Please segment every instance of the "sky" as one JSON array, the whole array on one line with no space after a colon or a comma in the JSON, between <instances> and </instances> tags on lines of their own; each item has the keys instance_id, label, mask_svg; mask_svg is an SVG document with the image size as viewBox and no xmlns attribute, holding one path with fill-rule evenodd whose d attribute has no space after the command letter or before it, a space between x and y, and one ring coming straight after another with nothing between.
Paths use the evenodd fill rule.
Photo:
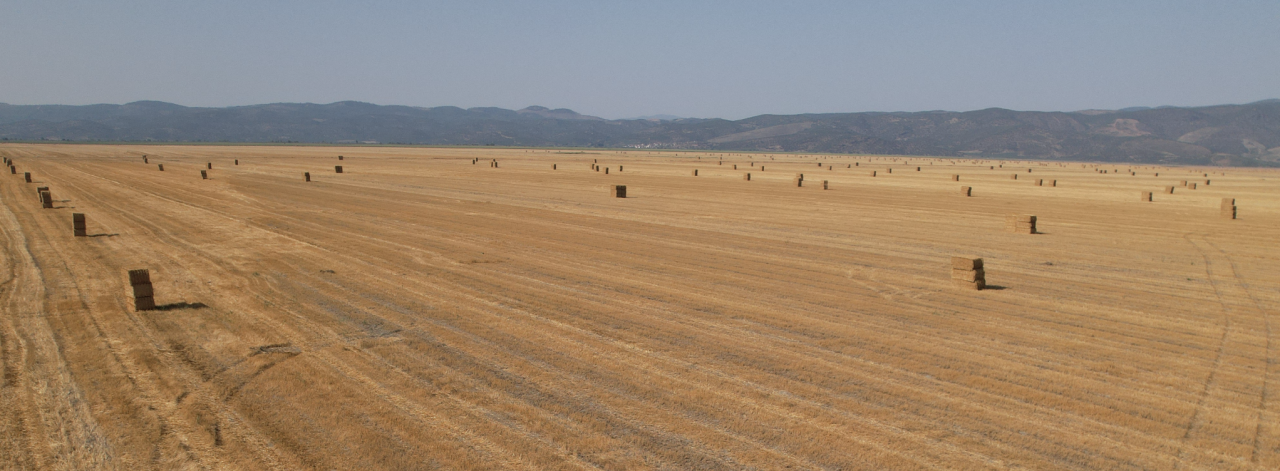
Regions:
<instances>
[{"instance_id":1,"label":"sky","mask_svg":"<svg viewBox=\"0 0 1280 471\"><path fill-rule=\"evenodd\" d=\"M1021 110L1062 111L1149 106L1200 106L1280 98L1280 1L776 1L344 1L120 1L0 0L0 102L15 104L87 104L158 100L189 106L233 106L280 102L328 103L350 99L386 105L524 108L535 104L613 119L663 114L687 117L738 119L763 114L882 111L971 110L998 107Z\"/></svg>"}]
</instances>

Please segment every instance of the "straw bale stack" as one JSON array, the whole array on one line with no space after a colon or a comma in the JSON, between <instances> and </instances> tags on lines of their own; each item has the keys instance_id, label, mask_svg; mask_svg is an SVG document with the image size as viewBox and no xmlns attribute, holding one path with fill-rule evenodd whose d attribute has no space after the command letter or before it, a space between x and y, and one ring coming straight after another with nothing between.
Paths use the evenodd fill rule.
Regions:
<instances>
[{"instance_id":1,"label":"straw bale stack","mask_svg":"<svg viewBox=\"0 0 1280 471\"><path fill-rule=\"evenodd\" d=\"M969 197L971 196L971 187L967 186L962 186L961 188L961 192L962 196Z\"/></svg>"},{"instance_id":2,"label":"straw bale stack","mask_svg":"<svg viewBox=\"0 0 1280 471\"><path fill-rule=\"evenodd\" d=\"M11 172L11 174L16 174L16 166L12 165L10 165L9 168Z\"/></svg>"},{"instance_id":3,"label":"straw bale stack","mask_svg":"<svg viewBox=\"0 0 1280 471\"><path fill-rule=\"evenodd\" d=\"M1194 182L1190 182L1187 184L1187 188L1192 190L1197 189L1197 184Z\"/></svg>"},{"instance_id":4,"label":"straw bale stack","mask_svg":"<svg viewBox=\"0 0 1280 471\"><path fill-rule=\"evenodd\" d=\"M85 215L82 213L73 213L73 232L75 237L87 237L87 228Z\"/></svg>"},{"instance_id":5,"label":"straw bale stack","mask_svg":"<svg viewBox=\"0 0 1280 471\"><path fill-rule=\"evenodd\" d=\"M698 176L698 170L696 169L695 168L692 172L692 176Z\"/></svg>"},{"instance_id":6,"label":"straw bale stack","mask_svg":"<svg viewBox=\"0 0 1280 471\"><path fill-rule=\"evenodd\" d=\"M982 258L970 258L953 256L951 259L951 278L954 285L959 288L969 290L981 290L986 287L984 266Z\"/></svg>"},{"instance_id":7,"label":"straw bale stack","mask_svg":"<svg viewBox=\"0 0 1280 471\"><path fill-rule=\"evenodd\" d=\"M871 171L869 175L872 177L876 177L877 175L877 171L873 170L874 171Z\"/></svg>"},{"instance_id":8,"label":"straw bale stack","mask_svg":"<svg viewBox=\"0 0 1280 471\"><path fill-rule=\"evenodd\" d=\"M144 164L150 163L147 157L145 156L143 156Z\"/></svg>"},{"instance_id":9,"label":"straw bale stack","mask_svg":"<svg viewBox=\"0 0 1280 471\"><path fill-rule=\"evenodd\" d=\"M1234 198L1222 198L1220 208L1221 217L1228 219L1236 219L1237 215L1237 209Z\"/></svg>"},{"instance_id":10,"label":"straw bale stack","mask_svg":"<svg viewBox=\"0 0 1280 471\"><path fill-rule=\"evenodd\" d=\"M1043 186L1043 179L1035 179L1034 182L1036 186Z\"/></svg>"},{"instance_id":11,"label":"straw bale stack","mask_svg":"<svg viewBox=\"0 0 1280 471\"><path fill-rule=\"evenodd\" d=\"M1036 234L1037 217L1033 215L1006 215L1006 230L1010 232L1022 234Z\"/></svg>"},{"instance_id":12,"label":"straw bale stack","mask_svg":"<svg viewBox=\"0 0 1280 471\"><path fill-rule=\"evenodd\" d=\"M344 157L341 155L339 155L338 158L339 161L344 160Z\"/></svg>"},{"instance_id":13,"label":"straw bale stack","mask_svg":"<svg viewBox=\"0 0 1280 471\"><path fill-rule=\"evenodd\" d=\"M1056 187L1057 180L1052 180L1050 186L1055 187Z\"/></svg>"},{"instance_id":14,"label":"straw bale stack","mask_svg":"<svg viewBox=\"0 0 1280 471\"><path fill-rule=\"evenodd\" d=\"M38 200L39 200L41 193L49 191L49 187L45 186L40 186L42 187L37 187L36 191Z\"/></svg>"},{"instance_id":15,"label":"straw bale stack","mask_svg":"<svg viewBox=\"0 0 1280 471\"><path fill-rule=\"evenodd\" d=\"M234 162L235 165L238 165L239 161L238 163L238 159L235 159Z\"/></svg>"},{"instance_id":16,"label":"straw bale stack","mask_svg":"<svg viewBox=\"0 0 1280 471\"><path fill-rule=\"evenodd\" d=\"M744 180L746 181L750 181L751 179L751 173L745 173L743 177Z\"/></svg>"},{"instance_id":17,"label":"straw bale stack","mask_svg":"<svg viewBox=\"0 0 1280 471\"><path fill-rule=\"evenodd\" d=\"M335 173L339 173L339 174L343 173L343 167L341 166L335 166Z\"/></svg>"},{"instance_id":18,"label":"straw bale stack","mask_svg":"<svg viewBox=\"0 0 1280 471\"><path fill-rule=\"evenodd\" d=\"M1183 180L1179 181L1179 186L1183 186L1183 187L1187 186L1188 182L1187 180Z\"/></svg>"},{"instance_id":19,"label":"straw bale stack","mask_svg":"<svg viewBox=\"0 0 1280 471\"><path fill-rule=\"evenodd\" d=\"M829 189L828 182L827 180L823 180L822 183L822 188L823 190L827 190Z\"/></svg>"},{"instance_id":20,"label":"straw bale stack","mask_svg":"<svg viewBox=\"0 0 1280 471\"><path fill-rule=\"evenodd\" d=\"M145 269L128 270L129 279L135 301L135 310L140 311L153 310L156 306L154 299L154 292L149 275L149 271Z\"/></svg>"},{"instance_id":21,"label":"straw bale stack","mask_svg":"<svg viewBox=\"0 0 1280 471\"><path fill-rule=\"evenodd\" d=\"M1164 187L1164 192L1168 194L1173 194L1174 192L1175 187L1173 186L1168 186Z\"/></svg>"},{"instance_id":22,"label":"straw bale stack","mask_svg":"<svg viewBox=\"0 0 1280 471\"><path fill-rule=\"evenodd\" d=\"M606 167L604 169L604 174L609 174L609 169L610 168Z\"/></svg>"},{"instance_id":23,"label":"straw bale stack","mask_svg":"<svg viewBox=\"0 0 1280 471\"><path fill-rule=\"evenodd\" d=\"M212 165L211 162L207 162L207 169L212 169Z\"/></svg>"},{"instance_id":24,"label":"straw bale stack","mask_svg":"<svg viewBox=\"0 0 1280 471\"><path fill-rule=\"evenodd\" d=\"M1016 180L1018 179L1018 175L1016 174L1011 174L1011 179Z\"/></svg>"},{"instance_id":25,"label":"straw bale stack","mask_svg":"<svg viewBox=\"0 0 1280 471\"><path fill-rule=\"evenodd\" d=\"M951 180L954 181L960 181L960 176L955 174L954 174L952 175L951 176Z\"/></svg>"},{"instance_id":26,"label":"straw bale stack","mask_svg":"<svg viewBox=\"0 0 1280 471\"><path fill-rule=\"evenodd\" d=\"M208 179L207 172L207 170L201 170L201 175L202 179Z\"/></svg>"},{"instance_id":27,"label":"straw bale stack","mask_svg":"<svg viewBox=\"0 0 1280 471\"><path fill-rule=\"evenodd\" d=\"M1151 202L1152 200L1152 192L1150 191L1142 191L1141 193L1141 197L1140 201L1147 202Z\"/></svg>"},{"instance_id":28,"label":"straw bale stack","mask_svg":"<svg viewBox=\"0 0 1280 471\"><path fill-rule=\"evenodd\" d=\"M53 208L53 202L50 191L46 191L48 190L39 193L40 200L43 208L49 209Z\"/></svg>"},{"instance_id":29,"label":"straw bale stack","mask_svg":"<svg viewBox=\"0 0 1280 471\"><path fill-rule=\"evenodd\" d=\"M610 188L610 196L617 198L626 198L626 185L611 185Z\"/></svg>"},{"instance_id":30,"label":"straw bale stack","mask_svg":"<svg viewBox=\"0 0 1280 471\"><path fill-rule=\"evenodd\" d=\"M552 167L553 170L556 170L557 168L557 164L553 164Z\"/></svg>"},{"instance_id":31,"label":"straw bale stack","mask_svg":"<svg viewBox=\"0 0 1280 471\"><path fill-rule=\"evenodd\" d=\"M31 183L32 181L31 173L29 172L24 172L24 176L26 183Z\"/></svg>"},{"instance_id":32,"label":"straw bale stack","mask_svg":"<svg viewBox=\"0 0 1280 471\"><path fill-rule=\"evenodd\" d=\"M164 167L163 164L158 164L158 171L164 171Z\"/></svg>"}]
</instances>

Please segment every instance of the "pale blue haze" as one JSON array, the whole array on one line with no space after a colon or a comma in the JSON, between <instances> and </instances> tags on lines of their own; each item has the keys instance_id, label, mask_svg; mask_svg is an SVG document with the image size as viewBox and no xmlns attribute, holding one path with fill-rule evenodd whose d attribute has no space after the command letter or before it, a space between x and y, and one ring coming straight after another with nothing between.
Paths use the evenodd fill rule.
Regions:
<instances>
[{"instance_id":1,"label":"pale blue haze","mask_svg":"<svg viewBox=\"0 0 1280 471\"><path fill-rule=\"evenodd\" d=\"M950 2L944 1L816 2L542 1L538 2L132 1L0 1L0 102L15 104L84 104L158 100L193 106L353 100L399 105L519 108L540 105L611 118L660 114L736 118L768 113L953 110L999 107L1023 110L1072 110L1140 106L1242 103L1280 96L1280 1L1183 2Z\"/></svg>"}]
</instances>

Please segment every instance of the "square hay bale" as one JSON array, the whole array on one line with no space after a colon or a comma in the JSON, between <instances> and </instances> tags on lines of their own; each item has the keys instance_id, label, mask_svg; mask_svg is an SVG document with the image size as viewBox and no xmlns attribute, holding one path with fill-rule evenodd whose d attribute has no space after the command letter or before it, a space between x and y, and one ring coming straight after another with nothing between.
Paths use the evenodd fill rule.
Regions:
<instances>
[{"instance_id":1,"label":"square hay bale","mask_svg":"<svg viewBox=\"0 0 1280 471\"><path fill-rule=\"evenodd\" d=\"M553 164L552 167L553 170L556 170L557 168L557 164Z\"/></svg>"},{"instance_id":2,"label":"square hay bale","mask_svg":"<svg viewBox=\"0 0 1280 471\"><path fill-rule=\"evenodd\" d=\"M1194 182L1190 182L1187 184L1187 188L1192 190L1197 189L1197 184Z\"/></svg>"},{"instance_id":3,"label":"square hay bale","mask_svg":"<svg viewBox=\"0 0 1280 471\"><path fill-rule=\"evenodd\" d=\"M827 190L829 189L829 185L827 180L823 180L822 183L822 188L823 190Z\"/></svg>"},{"instance_id":4,"label":"square hay bale","mask_svg":"<svg viewBox=\"0 0 1280 471\"><path fill-rule=\"evenodd\" d=\"M1036 230L1037 220L1036 216L1030 215L1006 215L1006 228L1009 232L1020 233L1035 234Z\"/></svg>"},{"instance_id":5,"label":"square hay bale","mask_svg":"<svg viewBox=\"0 0 1280 471\"><path fill-rule=\"evenodd\" d=\"M341 166L335 166L335 173L336 173L340 174L343 173L343 167Z\"/></svg>"},{"instance_id":6,"label":"square hay bale","mask_svg":"<svg viewBox=\"0 0 1280 471\"><path fill-rule=\"evenodd\" d=\"M53 201L51 195L48 191L40 192L40 197L42 205L42 208L50 209L53 208Z\"/></svg>"},{"instance_id":7,"label":"square hay bale","mask_svg":"<svg viewBox=\"0 0 1280 471\"><path fill-rule=\"evenodd\" d=\"M207 169L212 169L212 165L211 162L208 162L207 165Z\"/></svg>"},{"instance_id":8,"label":"square hay bale","mask_svg":"<svg viewBox=\"0 0 1280 471\"><path fill-rule=\"evenodd\" d=\"M692 172L692 176L698 176L698 170L696 169L695 168Z\"/></svg>"},{"instance_id":9,"label":"square hay bale","mask_svg":"<svg viewBox=\"0 0 1280 471\"><path fill-rule=\"evenodd\" d=\"M40 186L42 187L37 187L36 191L38 200L39 200L41 193L48 191L49 191L49 187L45 186Z\"/></svg>"},{"instance_id":10,"label":"square hay bale","mask_svg":"<svg viewBox=\"0 0 1280 471\"><path fill-rule=\"evenodd\" d=\"M338 156L338 160L344 160L344 156L340 155Z\"/></svg>"},{"instance_id":11,"label":"square hay bale","mask_svg":"<svg viewBox=\"0 0 1280 471\"><path fill-rule=\"evenodd\" d=\"M751 181L751 173L745 173L743 177L744 180L747 181Z\"/></svg>"},{"instance_id":12,"label":"square hay bale","mask_svg":"<svg viewBox=\"0 0 1280 471\"><path fill-rule=\"evenodd\" d=\"M799 180L803 180L804 178L804 174L802 173L798 173L795 175L795 179Z\"/></svg>"},{"instance_id":13,"label":"square hay bale","mask_svg":"<svg viewBox=\"0 0 1280 471\"><path fill-rule=\"evenodd\" d=\"M1174 192L1175 187L1173 186L1168 186L1164 187L1164 192L1168 194L1173 194Z\"/></svg>"},{"instance_id":14,"label":"square hay bale","mask_svg":"<svg viewBox=\"0 0 1280 471\"><path fill-rule=\"evenodd\" d=\"M129 270L128 274L130 285L150 284L151 280L149 274L149 270L145 269L137 269L133 270Z\"/></svg>"},{"instance_id":15,"label":"square hay bale","mask_svg":"<svg viewBox=\"0 0 1280 471\"><path fill-rule=\"evenodd\" d=\"M158 171L164 171L164 167L163 164L158 164Z\"/></svg>"},{"instance_id":16,"label":"square hay bale","mask_svg":"<svg viewBox=\"0 0 1280 471\"><path fill-rule=\"evenodd\" d=\"M1188 182L1187 180L1183 180L1179 181L1179 186L1187 186Z\"/></svg>"},{"instance_id":17,"label":"square hay bale","mask_svg":"<svg viewBox=\"0 0 1280 471\"><path fill-rule=\"evenodd\" d=\"M1152 192L1150 191L1142 191L1141 193L1141 197L1140 201L1147 202L1151 202L1152 200Z\"/></svg>"},{"instance_id":18,"label":"square hay bale","mask_svg":"<svg viewBox=\"0 0 1280 471\"><path fill-rule=\"evenodd\" d=\"M877 175L877 171L874 171L874 170L870 172L869 176L874 177L878 176Z\"/></svg>"},{"instance_id":19,"label":"square hay bale","mask_svg":"<svg viewBox=\"0 0 1280 471\"><path fill-rule=\"evenodd\" d=\"M1057 181L1056 180L1052 180L1050 186L1054 187L1058 186L1056 185Z\"/></svg>"},{"instance_id":20,"label":"square hay bale","mask_svg":"<svg viewBox=\"0 0 1280 471\"><path fill-rule=\"evenodd\" d=\"M148 297L154 297L154 292L153 285L149 283L133 285L131 285L135 298Z\"/></svg>"},{"instance_id":21,"label":"square hay bale","mask_svg":"<svg viewBox=\"0 0 1280 471\"><path fill-rule=\"evenodd\" d=\"M1223 218L1230 219L1237 219L1237 208L1234 206L1230 206L1232 207L1226 208L1227 207L1222 208L1220 213Z\"/></svg>"},{"instance_id":22,"label":"square hay bale","mask_svg":"<svg viewBox=\"0 0 1280 471\"><path fill-rule=\"evenodd\" d=\"M604 169L604 174L609 174L609 169L610 168L606 167Z\"/></svg>"},{"instance_id":23,"label":"square hay bale","mask_svg":"<svg viewBox=\"0 0 1280 471\"><path fill-rule=\"evenodd\" d=\"M147 311L156 309L156 305L153 297L140 297L135 299L135 311Z\"/></svg>"},{"instance_id":24,"label":"square hay bale","mask_svg":"<svg viewBox=\"0 0 1280 471\"><path fill-rule=\"evenodd\" d=\"M305 182L309 182L311 181L311 177L309 173L310 172L304 172L304 180Z\"/></svg>"},{"instance_id":25,"label":"square hay bale","mask_svg":"<svg viewBox=\"0 0 1280 471\"><path fill-rule=\"evenodd\" d=\"M610 188L610 196L617 198L626 198L626 185L611 185Z\"/></svg>"},{"instance_id":26,"label":"square hay bale","mask_svg":"<svg viewBox=\"0 0 1280 471\"><path fill-rule=\"evenodd\" d=\"M73 213L72 215L73 223L73 227L81 228L85 227L86 221L85 215L82 213Z\"/></svg>"},{"instance_id":27,"label":"square hay bale","mask_svg":"<svg viewBox=\"0 0 1280 471\"><path fill-rule=\"evenodd\" d=\"M967 186L962 186L961 189L961 195L966 197L970 197L971 195L971 187Z\"/></svg>"},{"instance_id":28,"label":"square hay bale","mask_svg":"<svg viewBox=\"0 0 1280 471\"><path fill-rule=\"evenodd\" d=\"M201 175L202 179L208 179L207 170L201 170Z\"/></svg>"},{"instance_id":29,"label":"square hay bale","mask_svg":"<svg viewBox=\"0 0 1280 471\"><path fill-rule=\"evenodd\" d=\"M985 274L984 270L980 268L976 269L957 269L953 268L951 271L951 279L956 280L960 280L970 282L972 283L985 278Z\"/></svg>"},{"instance_id":30,"label":"square hay bale","mask_svg":"<svg viewBox=\"0 0 1280 471\"><path fill-rule=\"evenodd\" d=\"M953 174L952 176L951 174L951 180L954 181L960 181L960 176L958 175Z\"/></svg>"},{"instance_id":31,"label":"square hay bale","mask_svg":"<svg viewBox=\"0 0 1280 471\"><path fill-rule=\"evenodd\" d=\"M235 161L234 159L234 164L236 165L240 164L239 163L237 158Z\"/></svg>"},{"instance_id":32,"label":"square hay bale","mask_svg":"<svg viewBox=\"0 0 1280 471\"><path fill-rule=\"evenodd\" d=\"M144 164L149 163L149 161L147 157L145 156L143 156L144 162Z\"/></svg>"},{"instance_id":33,"label":"square hay bale","mask_svg":"<svg viewBox=\"0 0 1280 471\"><path fill-rule=\"evenodd\" d=\"M954 270L974 270L983 268L983 259L979 258L973 258L954 256L951 259L951 268Z\"/></svg>"},{"instance_id":34,"label":"square hay bale","mask_svg":"<svg viewBox=\"0 0 1280 471\"><path fill-rule=\"evenodd\" d=\"M796 187L802 187L803 185L803 181L805 181L801 178L798 177L792 180L794 182Z\"/></svg>"},{"instance_id":35,"label":"square hay bale","mask_svg":"<svg viewBox=\"0 0 1280 471\"><path fill-rule=\"evenodd\" d=\"M1016 180L1018 179L1018 175L1016 174L1011 174L1011 179Z\"/></svg>"},{"instance_id":36,"label":"square hay bale","mask_svg":"<svg viewBox=\"0 0 1280 471\"><path fill-rule=\"evenodd\" d=\"M891 174L892 172L892 168L888 168L890 169L886 169L886 173L887 173Z\"/></svg>"},{"instance_id":37,"label":"square hay bale","mask_svg":"<svg viewBox=\"0 0 1280 471\"><path fill-rule=\"evenodd\" d=\"M1034 182L1036 186L1043 186L1043 179L1035 179Z\"/></svg>"},{"instance_id":38,"label":"square hay bale","mask_svg":"<svg viewBox=\"0 0 1280 471\"><path fill-rule=\"evenodd\" d=\"M31 174L30 172L24 172L24 176L26 184L27 183L32 183L32 179Z\"/></svg>"},{"instance_id":39,"label":"square hay bale","mask_svg":"<svg viewBox=\"0 0 1280 471\"><path fill-rule=\"evenodd\" d=\"M1236 206L1235 205L1235 198L1222 198L1221 200L1220 207L1224 209Z\"/></svg>"}]
</instances>

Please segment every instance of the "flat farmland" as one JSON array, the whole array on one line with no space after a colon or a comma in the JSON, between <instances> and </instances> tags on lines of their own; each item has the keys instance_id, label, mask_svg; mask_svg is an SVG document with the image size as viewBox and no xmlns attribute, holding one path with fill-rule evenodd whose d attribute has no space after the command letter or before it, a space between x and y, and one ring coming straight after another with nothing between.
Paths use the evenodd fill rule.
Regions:
<instances>
[{"instance_id":1,"label":"flat farmland","mask_svg":"<svg viewBox=\"0 0 1280 471\"><path fill-rule=\"evenodd\" d=\"M0 469L1280 469L1280 226L1280 171L859 156L521 149L241 146L121 146L0 144L18 172L0 174ZM983 257L989 290L958 290L949 279L951 256ZM149 269L159 309L136 311L126 271ZM1005 217L1036 214L1038 235L1005 232ZM86 214L88 237L73 237L72 213ZM1220 216L1221 199L1236 198L1237 220ZM54 208L42 208L35 191L49 186ZM610 185L627 185L627 198L610 198Z\"/></svg>"}]
</instances>

